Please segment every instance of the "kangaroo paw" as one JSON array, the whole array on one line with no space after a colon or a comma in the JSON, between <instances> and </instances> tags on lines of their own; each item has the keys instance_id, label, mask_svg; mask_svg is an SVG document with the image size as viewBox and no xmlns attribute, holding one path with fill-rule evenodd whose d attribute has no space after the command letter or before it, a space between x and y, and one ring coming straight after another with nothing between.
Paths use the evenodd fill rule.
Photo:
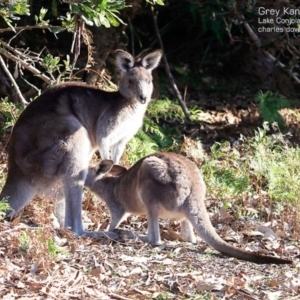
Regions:
<instances>
[{"instance_id":1,"label":"kangaroo paw","mask_svg":"<svg viewBox=\"0 0 300 300\"><path fill-rule=\"evenodd\" d=\"M132 239L136 239L136 238L141 240L142 241L146 243L148 242L148 238L147 235L142 235L138 233L126 230L118 229L114 231L117 232L121 238Z\"/></svg>"},{"instance_id":2,"label":"kangaroo paw","mask_svg":"<svg viewBox=\"0 0 300 300\"><path fill-rule=\"evenodd\" d=\"M84 231L81 235L81 236L90 237L96 239L105 238L109 238L114 240L119 238L119 235L117 233L109 231Z\"/></svg>"}]
</instances>

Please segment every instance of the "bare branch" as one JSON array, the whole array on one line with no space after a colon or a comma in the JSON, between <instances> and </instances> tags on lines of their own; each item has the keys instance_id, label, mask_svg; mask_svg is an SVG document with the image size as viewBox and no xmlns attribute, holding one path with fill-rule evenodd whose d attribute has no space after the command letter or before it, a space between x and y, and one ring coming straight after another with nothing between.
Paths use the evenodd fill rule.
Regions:
<instances>
[{"instance_id":1,"label":"bare branch","mask_svg":"<svg viewBox=\"0 0 300 300\"><path fill-rule=\"evenodd\" d=\"M285 65L276 59L276 57L275 57L267 51L266 50L262 50L262 51L268 58L277 63L280 68L281 68L286 72L299 84L300 84L300 79L292 72L285 66L287 65Z\"/></svg>"},{"instance_id":2,"label":"bare branch","mask_svg":"<svg viewBox=\"0 0 300 300\"><path fill-rule=\"evenodd\" d=\"M299 84L300 84L300 80L286 65L279 61L279 60L266 50L261 49L265 56L272 60L274 62L287 73L291 77ZM243 15L242 17L244 26L257 47L260 48L261 46L261 41L248 23L245 19Z\"/></svg>"},{"instance_id":3,"label":"bare branch","mask_svg":"<svg viewBox=\"0 0 300 300\"><path fill-rule=\"evenodd\" d=\"M21 102L24 108L28 105L28 103L23 96L16 82L6 66L6 65L1 55L0 57L0 64L2 67L5 73L6 73L15 89L17 94L18 95Z\"/></svg>"},{"instance_id":4,"label":"bare branch","mask_svg":"<svg viewBox=\"0 0 300 300\"><path fill-rule=\"evenodd\" d=\"M45 29L52 30L50 29L61 30L65 30L64 28L60 26L42 25L34 25L32 26L26 26L16 27L14 28L16 32L21 31L19 30L24 30L41 29ZM3 28L5 29L0 29L0 33L13 31L12 28Z\"/></svg>"},{"instance_id":5,"label":"bare branch","mask_svg":"<svg viewBox=\"0 0 300 300\"><path fill-rule=\"evenodd\" d=\"M32 84L22 76L21 77L24 82L27 82L25 83L32 87L32 89L33 89L38 92L40 92L40 89L35 86Z\"/></svg>"},{"instance_id":6,"label":"bare branch","mask_svg":"<svg viewBox=\"0 0 300 300\"><path fill-rule=\"evenodd\" d=\"M24 29L19 31L10 39L9 39L8 43L9 45L12 41L13 40L22 32L24 31Z\"/></svg>"},{"instance_id":7,"label":"bare branch","mask_svg":"<svg viewBox=\"0 0 300 300\"><path fill-rule=\"evenodd\" d=\"M8 44L2 40L0 40L0 44L6 48L10 51L17 55L21 57L23 57L23 58L28 60L28 58L32 59L33 60L36 58L23 53L12 47Z\"/></svg>"},{"instance_id":8,"label":"bare branch","mask_svg":"<svg viewBox=\"0 0 300 300\"><path fill-rule=\"evenodd\" d=\"M75 65L77 61L78 57L80 53L80 47L82 31L84 30L85 24L84 22L79 19L77 13L74 17L75 25L76 23L75 28L73 36L73 40L71 48L71 53L74 53L74 57L72 65L73 68L75 68Z\"/></svg>"},{"instance_id":9,"label":"bare branch","mask_svg":"<svg viewBox=\"0 0 300 300\"><path fill-rule=\"evenodd\" d=\"M257 47L260 48L261 46L261 42L260 40L251 27L248 22L245 21L245 19L243 19L243 24L252 39Z\"/></svg>"},{"instance_id":10,"label":"bare branch","mask_svg":"<svg viewBox=\"0 0 300 300\"><path fill-rule=\"evenodd\" d=\"M31 65L19 58L15 56L9 52L2 48L0 48L0 54L17 63L19 63L25 68L34 74L38 76L49 85L51 85L55 83L55 80L52 80L47 76L42 73L37 69Z\"/></svg>"}]
</instances>

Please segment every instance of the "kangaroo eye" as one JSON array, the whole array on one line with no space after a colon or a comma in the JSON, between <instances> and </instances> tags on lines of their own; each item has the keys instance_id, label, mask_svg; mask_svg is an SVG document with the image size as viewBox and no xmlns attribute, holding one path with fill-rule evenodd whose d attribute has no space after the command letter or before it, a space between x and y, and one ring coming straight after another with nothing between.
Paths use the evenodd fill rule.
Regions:
<instances>
[{"instance_id":1,"label":"kangaroo eye","mask_svg":"<svg viewBox=\"0 0 300 300\"><path fill-rule=\"evenodd\" d=\"M131 86L132 85L134 84L134 81L131 79L129 79L128 82Z\"/></svg>"}]
</instances>

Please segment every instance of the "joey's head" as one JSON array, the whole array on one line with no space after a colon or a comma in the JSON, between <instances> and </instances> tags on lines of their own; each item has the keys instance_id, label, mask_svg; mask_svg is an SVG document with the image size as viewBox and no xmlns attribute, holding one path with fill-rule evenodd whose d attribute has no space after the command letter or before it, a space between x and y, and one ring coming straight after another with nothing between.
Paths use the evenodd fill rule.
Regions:
<instances>
[{"instance_id":1,"label":"joey's head","mask_svg":"<svg viewBox=\"0 0 300 300\"><path fill-rule=\"evenodd\" d=\"M114 162L111 160L102 160L100 164L99 163L98 168L96 172L97 179L100 179L104 177L105 176L109 176L116 177L120 176L126 172L127 172L127 169L125 167L118 165L114 165Z\"/></svg>"},{"instance_id":2,"label":"joey's head","mask_svg":"<svg viewBox=\"0 0 300 300\"><path fill-rule=\"evenodd\" d=\"M147 54L142 54L135 58L130 54L122 50L116 50L116 65L120 68L122 72L120 81L119 86L119 91L124 98L138 101L143 104L147 104L150 100L152 95L153 89L153 79L151 73L153 69L157 67L160 61L162 54L162 50L155 50Z\"/></svg>"},{"instance_id":3,"label":"joey's head","mask_svg":"<svg viewBox=\"0 0 300 300\"><path fill-rule=\"evenodd\" d=\"M87 177L85 182L85 186L86 186L93 190L93 188L94 184L100 181L104 178L109 177L116 177L120 176L126 172L128 172L126 168L119 165L114 165L114 162L111 160L102 160L99 164L95 166L91 166L88 168L88 172Z\"/></svg>"}]
</instances>

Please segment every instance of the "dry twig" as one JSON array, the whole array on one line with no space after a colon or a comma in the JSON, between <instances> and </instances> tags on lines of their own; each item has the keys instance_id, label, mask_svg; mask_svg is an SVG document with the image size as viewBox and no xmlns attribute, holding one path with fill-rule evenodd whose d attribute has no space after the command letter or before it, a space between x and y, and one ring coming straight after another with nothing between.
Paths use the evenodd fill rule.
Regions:
<instances>
[{"instance_id":1,"label":"dry twig","mask_svg":"<svg viewBox=\"0 0 300 300\"><path fill-rule=\"evenodd\" d=\"M73 69L74 68L77 61L78 57L80 53L81 36L83 31L85 27L85 23L81 20L79 19L78 15L75 15L74 18L75 24L75 28L73 36L73 40L71 48L71 53L74 53L74 57L72 65Z\"/></svg>"},{"instance_id":2,"label":"dry twig","mask_svg":"<svg viewBox=\"0 0 300 300\"><path fill-rule=\"evenodd\" d=\"M35 75L39 76L40 78L48 84L51 85L55 83L55 80L51 80L49 77L42 73L37 69L23 60L18 57L17 57L6 50L2 48L0 48L0 54L17 63L19 63L25 68L31 72Z\"/></svg>"},{"instance_id":3,"label":"dry twig","mask_svg":"<svg viewBox=\"0 0 300 300\"><path fill-rule=\"evenodd\" d=\"M16 32L24 30L41 29L47 29L49 30L54 29L56 30L61 29L63 30L64 28L60 26L42 25L34 25L32 26L24 26L16 27L13 29L9 27L9 28L0 29L0 33L13 31Z\"/></svg>"},{"instance_id":4,"label":"dry twig","mask_svg":"<svg viewBox=\"0 0 300 300\"><path fill-rule=\"evenodd\" d=\"M28 105L28 103L23 96L16 82L6 66L6 65L1 55L0 58L0 64L2 67L4 71L9 78L20 100L24 108Z\"/></svg>"},{"instance_id":5,"label":"dry twig","mask_svg":"<svg viewBox=\"0 0 300 300\"><path fill-rule=\"evenodd\" d=\"M272 60L274 62L282 69L299 84L300 84L300 80L295 73L292 72L286 65L281 62L268 51L266 50L261 49L265 56ZM244 16L242 16L243 24L249 34L249 35L257 47L260 48L261 46L261 42L259 38L253 30L249 24L245 19Z\"/></svg>"}]
</instances>

